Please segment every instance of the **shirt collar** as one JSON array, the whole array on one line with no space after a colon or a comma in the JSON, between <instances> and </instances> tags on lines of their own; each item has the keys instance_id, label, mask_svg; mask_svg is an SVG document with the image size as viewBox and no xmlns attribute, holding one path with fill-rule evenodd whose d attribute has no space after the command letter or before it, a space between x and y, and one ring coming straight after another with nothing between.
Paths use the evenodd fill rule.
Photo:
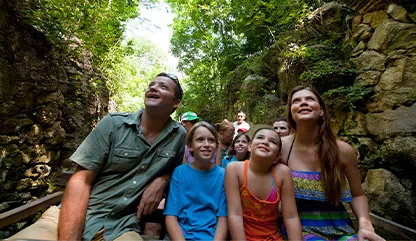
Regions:
<instances>
[{"instance_id":1,"label":"shirt collar","mask_svg":"<svg viewBox=\"0 0 416 241\"><path fill-rule=\"evenodd\" d=\"M128 117L124 119L124 123L128 124L129 125L135 125L140 126L140 117L142 114L144 110L145 109L139 109L137 112L133 113L131 113ZM172 119L173 118L169 118L169 120L165 128L169 129L169 131L173 129L176 129L180 127L180 124Z\"/></svg>"}]
</instances>

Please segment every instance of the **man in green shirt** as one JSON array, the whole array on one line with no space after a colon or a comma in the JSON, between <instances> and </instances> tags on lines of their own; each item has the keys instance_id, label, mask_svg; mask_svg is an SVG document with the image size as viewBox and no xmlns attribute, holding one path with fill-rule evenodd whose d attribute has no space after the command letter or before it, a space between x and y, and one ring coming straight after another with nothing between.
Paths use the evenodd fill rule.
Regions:
<instances>
[{"instance_id":1,"label":"man in green shirt","mask_svg":"<svg viewBox=\"0 0 416 241\"><path fill-rule=\"evenodd\" d=\"M183 126L172 120L170 116L179 105L183 95L183 91L176 76L164 73L160 73L151 81L145 94L145 108L135 113L119 113L111 114L102 119L70 158L77 164L77 169L67 184L60 211L56 208L45 212L44 216L53 217L45 223L34 224L32 229L23 230L21 234L10 238L22 238L41 239L76 240L91 240L100 232L105 240L142 240L139 234L140 228L138 223L143 215L149 214L156 210L162 198L164 188L168 183L174 168L182 163L186 138L186 132ZM57 226L54 217L59 215L59 222Z\"/></svg>"},{"instance_id":2,"label":"man in green shirt","mask_svg":"<svg viewBox=\"0 0 416 241\"><path fill-rule=\"evenodd\" d=\"M129 231L139 232L138 220L144 215L152 213L157 207L162 198L164 188L168 183L171 174L176 166L180 164L183 158L186 135L184 128L170 118L170 114L174 112L179 105L182 98L183 92L177 78L171 74L161 73L152 80L145 95L145 108L133 114L111 114L103 119L84 141L71 158L79 166L67 186L60 213L58 235L59 240L77 240L84 239L91 240L99 230L104 229L104 240L112 240ZM137 214L136 209L138 203Z\"/></svg>"}]
</instances>

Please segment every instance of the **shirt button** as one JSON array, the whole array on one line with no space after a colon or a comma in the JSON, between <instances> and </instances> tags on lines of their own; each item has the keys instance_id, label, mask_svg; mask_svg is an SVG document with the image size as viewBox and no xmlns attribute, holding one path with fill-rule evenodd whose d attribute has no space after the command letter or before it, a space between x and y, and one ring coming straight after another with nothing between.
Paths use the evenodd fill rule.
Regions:
<instances>
[{"instance_id":1,"label":"shirt button","mask_svg":"<svg viewBox=\"0 0 416 241\"><path fill-rule=\"evenodd\" d=\"M134 181L133 180L133 184L136 184L138 182Z\"/></svg>"},{"instance_id":2,"label":"shirt button","mask_svg":"<svg viewBox=\"0 0 416 241\"><path fill-rule=\"evenodd\" d=\"M125 200L123 201L127 201L127 198L126 197L122 198Z\"/></svg>"},{"instance_id":3,"label":"shirt button","mask_svg":"<svg viewBox=\"0 0 416 241\"><path fill-rule=\"evenodd\" d=\"M165 153L166 156L170 155L168 154L170 153Z\"/></svg>"},{"instance_id":4,"label":"shirt button","mask_svg":"<svg viewBox=\"0 0 416 241\"><path fill-rule=\"evenodd\" d=\"M123 154L126 156L128 156L128 153Z\"/></svg>"}]
</instances>

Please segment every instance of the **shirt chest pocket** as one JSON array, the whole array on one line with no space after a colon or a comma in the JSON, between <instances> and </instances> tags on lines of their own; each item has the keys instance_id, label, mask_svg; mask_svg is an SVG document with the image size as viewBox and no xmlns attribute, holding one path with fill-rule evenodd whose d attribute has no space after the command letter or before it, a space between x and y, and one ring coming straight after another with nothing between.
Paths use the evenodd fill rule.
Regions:
<instances>
[{"instance_id":1,"label":"shirt chest pocket","mask_svg":"<svg viewBox=\"0 0 416 241\"><path fill-rule=\"evenodd\" d=\"M122 148L115 148L113 153L113 157L111 159L109 163L111 166L112 171L119 172L125 172L129 171L133 169L135 165L138 165L141 161L141 152L138 150L134 150Z\"/></svg>"},{"instance_id":2,"label":"shirt chest pocket","mask_svg":"<svg viewBox=\"0 0 416 241\"><path fill-rule=\"evenodd\" d=\"M159 149L156 154L157 160L157 161L161 162L168 163L175 157L176 153L177 152L170 149Z\"/></svg>"}]
</instances>

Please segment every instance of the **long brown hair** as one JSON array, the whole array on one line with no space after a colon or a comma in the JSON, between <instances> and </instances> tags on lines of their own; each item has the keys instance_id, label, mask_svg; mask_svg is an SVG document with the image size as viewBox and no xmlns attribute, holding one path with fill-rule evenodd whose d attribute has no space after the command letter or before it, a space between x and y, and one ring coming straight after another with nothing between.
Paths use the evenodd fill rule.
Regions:
<instances>
[{"instance_id":1,"label":"long brown hair","mask_svg":"<svg viewBox=\"0 0 416 241\"><path fill-rule=\"evenodd\" d=\"M345 180L343 169L339 154L336 138L330 126L329 115L325 104L322 98L317 91L309 87L302 86L298 86L293 89L288 97L287 110L288 119L291 127L296 131L296 123L293 118L291 111L292 102L292 98L295 93L301 90L306 90L312 92L317 98L324 115L319 117L318 123L319 125L319 130L317 138L318 147L316 152L316 156L320 164L322 180L326 196L330 204L335 205L337 204L341 197L342 190Z\"/></svg>"},{"instance_id":2,"label":"long brown hair","mask_svg":"<svg viewBox=\"0 0 416 241\"><path fill-rule=\"evenodd\" d=\"M248 144L250 141L250 140L249 136L245 133L238 133L234 138L230 146L230 148L228 152L227 157L229 159L231 159L234 154L235 156L236 152L234 146L237 139L238 139L242 136L244 136ZM244 160L248 160L250 155L250 153L247 149L246 155Z\"/></svg>"}]
</instances>

